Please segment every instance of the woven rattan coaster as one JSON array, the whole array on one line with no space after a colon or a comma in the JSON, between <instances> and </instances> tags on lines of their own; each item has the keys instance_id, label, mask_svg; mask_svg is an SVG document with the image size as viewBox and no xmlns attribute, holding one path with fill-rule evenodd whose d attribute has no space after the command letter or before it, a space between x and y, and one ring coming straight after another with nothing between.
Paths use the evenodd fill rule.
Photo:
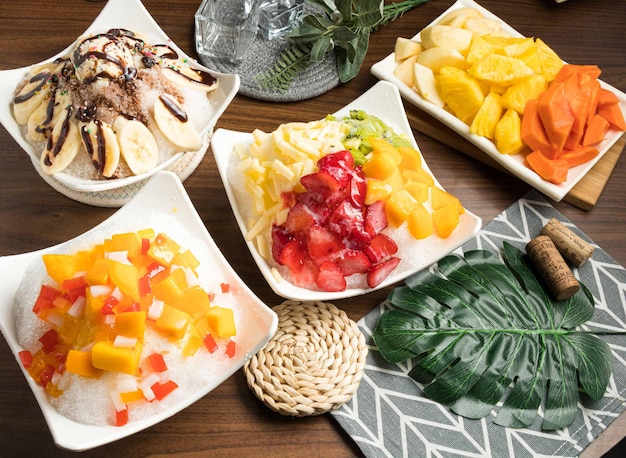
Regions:
<instances>
[{"instance_id":1,"label":"woven rattan coaster","mask_svg":"<svg viewBox=\"0 0 626 458\"><path fill-rule=\"evenodd\" d=\"M345 313L332 304L320 302L305 302L287 301L273 308L279 317L278 329L266 346L250 359L244 367L248 385L258 399L271 409L284 415L297 417L319 415L335 409L347 402L357 390L365 367L367 349L364 337L354 321L350 320Z\"/></svg>"}]
</instances>

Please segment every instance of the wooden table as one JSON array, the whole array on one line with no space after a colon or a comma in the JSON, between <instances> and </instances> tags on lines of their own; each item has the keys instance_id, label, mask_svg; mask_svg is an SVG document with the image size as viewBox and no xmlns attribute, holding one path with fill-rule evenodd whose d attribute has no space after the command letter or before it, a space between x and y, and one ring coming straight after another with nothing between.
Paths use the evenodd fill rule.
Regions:
<instances>
[{"instance_id":1,"label":"wooden table","mask_svg":"<svg viewBox=\"0 0 626 458\"><path fill-rule=\"evenodd\" d=\"M246 385L242 370L203 399L163 423L125 439L83 454L83 456L143 456L152 455L201 456L353 456L360 451L329 415L294 419L276 414L258 402ZM483 0L482 4L526 36L542 37L566 62L599 64L604 81L626 91L626 68L622 2L611 0L571 0L559 6L551 0L518 0L514 2ZM54 191L36 174L29 159L4 129L0 129L0 255L12 255L46 247L75 237L112 215L114 209L93 207L75 202ZM435 0L412 11L374 34L361 73L353 80L319 97L299 103L272 104L237 96L216 126L249 132L256 128L270 132L283 122L315 120L340 108L370 88L377 80L369 72L371 65L392 52L396 36L410 37L452 4L453 0ZM26 2L3 2L0 7L1 69L15 68L37 62L56 54L81 34L105 4L85 1L33 0ZM529 186L416 132L416 138L431 169L446 189L461 197L466 206L487 222L529 191ZM0 456L49 456L65 454L56 448L37 405L5 341L0 338ZM184 184L203 221L229 261L255 293L270 306L281 302L262 278L239 234L211 154L207 154L198 168ZM620 263L626 266L625 226L626 160L619 161L597 205L589 213L562 202L553 205ZM195 55L193 44L193 14L200 0L145 0L145 6L170 37L190 55ZM383 290L361 297L335 302L356 321L381 302L388 291ZM587 449L586 456L598 456L626 434L626 421L618 421Z\"/></svg>"}]
</instances>

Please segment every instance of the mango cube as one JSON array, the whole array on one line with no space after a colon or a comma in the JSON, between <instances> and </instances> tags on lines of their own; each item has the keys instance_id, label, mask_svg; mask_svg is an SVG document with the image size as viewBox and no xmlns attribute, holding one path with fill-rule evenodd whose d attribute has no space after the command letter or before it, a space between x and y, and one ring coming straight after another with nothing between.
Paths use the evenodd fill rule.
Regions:
<instances>
[{"instance_id":1,"label":"mango cube","mask_svg":"<svg viewBox=\"0 0 626 458\"><path fill-rule=\"evenodd\" d=\"M108 263L106 259L102 258L100 259L96 259L92 265L87 272L85 278L89 285L106 285L109 281Z\"/></svg>"},{"instance_id":2,"label":"mango cube","mask_svg":"<svg viewBox=\"0 0 626 458\"><path fill-rule=\"evenodd\" d=\"M70 350L67 355L66 362L66 368L67 372L89 378L97 378L101 375L102 371L93 366L92 361L92 356L91 352L87 351Z\"/></svg>"},{"instance_id":3,"label":"mango cube","mask_svg":"<svg viewBox=\"0 0 626 458\"><path fill-rule=\"evenodd\" d=\"M170 303L183 294L188 287L187 279L184 270L180 269L174 269L166 278L161 281L152 284L152 292L156 298L165 302Z\"/></svg>"},{"instance_id":4,"label":"mango cube","mask_svg":"<svg viewBox=\"0 0 626 458\"><path fill-rule=\"evenodd\" d=\"M210 308L210 302L208 294L200 286L193 286L185 291L169 304L178 309L187 313L193 317L203 314Z\"/></svg>"},{"instance_id":5,"label":"mango cube","mask_svg":"<svg viewBox=\"0 0 626 458\"><path fill-rule=\"evenodd\" d=\"M419 202L408 217L407 226L410 233L417 240L426 238L433 234L433 224L431 215L425 207Z\"/></svg>"},{"instance_id":6,"label":"mango cube","mask_svg":"<svg viewBox=\"0 0 626 458\"><path fill-rule=\"evenodd\" d=\"M362 168L364 173L369 177L383 180L391 176L396 169L397 169L398 163L393 155L387 152L375 152L365 163Z\"/></svg>"},{"instance_id":7,"label":"mango cube","mask_svg":"<svg viewBox=\"0 0 626 458\"><path fill-rule=\"evenodd\" d=\"M388 221L393 227L399 227L408 217L414 209L418 202L413 197L407 190L403 189L392 194L390 198L386 202L385 208Z\"/></svg>"},{"instance_id":8,"label":"mango cube","mask_svg":"<svg viewBox=\"0 0 626 458\"><path fill-rule=\"evenodd\" d=\"M146 316L147 315L145 311L138 311L134 312L124 312L117 315L115 320L114 331L117 335L128 337L133 337L139 339L143 339L145 330Z\"/></svg>"},{"instance_id":9,"label":"mango cube","mask_svg":"<svg viewBox=\"0 0 626 458\"><path fill-rule=\"evenodd\" d=\"M139 290L138 285L139 273L137 268L133 265L119 262L111 260L107 260L108 264L108 270L111 281L125 294L132 298L135 301L139 301Z\"/></svg>"},{"instance_id":10,"label":"mango cube","mask_svg":"<svg viewBox=\"0 0 626 458\"><path fill-rule=\"evenodd\" d=\"M166 304L165 303L161 316L157 318L155 325L162 333L172 338L178 339L182 338L185 334L191 321L191 318L189 314Z\"/></svg>"},{"instance_id":11,"label":"mango cube","mask_svg":"<svg viewBox=\"0 0 626 458\"><path fill-rule=\"evenodd\" d=\"M130 233L115 234L111 237L110 250L114 252L119 251L127 251L129 259L139 254L141 250L141 246L140 241L135 233L128 232Z\"/></svg>"},{"instance_id":12,"label":"mango cube","mask_svg":"<svg viewBox=\"0 0 626 458\"><path fill-rule=\"evenodd\" d=\"M99 341L94 344L91 351L92 362L93 366L99 369L111 372L119 372L133 375L137 372L141 351L136 347L131 348L123 347L115 347L112 342L106 341Z\"/></svg>"},{"instance_id":13,"label":"mango cube","mask_svg":"<svg viewBox=\"0 0 626 458\"><path fill-rule=\"evenodd\" d=\"M90 264L89 262L90 258L88 253L84 252L80 252L72 255L60 254L44 254L42 257L48 275L60 286L62 285L65 280L72 279L78 271L79 272L86 271Z\"/></svg>"},{"instance_id":14,"label":"mango cube","mask_svg":"<svg viewBox=\"0 0 626 458\"><path fill-rule=\"evenodd\" d=\"M148 255L165 266L170 266L176 254L177 254L181 246L165 234L159 233L152 242L148 251Z\"/></svg>"},{"instance_id":15,"label":"mango cube","mask_svg":"<svg viewBox=\"0 0 626 458\"><path fill-rule=\"evenodd\" d=\"M415 200L420 203L424 203L428 198L429 190L430 186L425 183L419 182L414 182L410 181L405 183L403 187L406 191L408 191Z\"/></svg>"},{"instance_id":16,"label":"mango cube","mask_svg":"<svg viewBox=\"0 0 626 458\"><path fill-rule=\"evenodd\" d=\"M206 315L209 327L218 338L228 338L236 335L236 330L233 311L231 309L217 306L212 306Z\"/></svg>"},{"instance_id":17,"label":"mango cube","mask_svg":"<svg viewBox=\"0 0 626 458\"><path fill-rule=\"evenodd\" d=\"M421 156L418 150L411 147L401 146L397 148L397 150L401 157L401 161L400 166L404 169L413 170L417 170L422 168L422 163Z\"/></svg>"},{"instance_id":18,"label":"mango cube","mask_svg":"<svg viewBox=\"0 0 626 458\"><path fill-rule=\"evenodd\" d=\"M459 220L459 215L457 206L453 203L450 203L438 209L433 211L432 216L433 225L438 235L443 238L447 237L451 234L458 224Z\"/></svg>"}]
</instances>

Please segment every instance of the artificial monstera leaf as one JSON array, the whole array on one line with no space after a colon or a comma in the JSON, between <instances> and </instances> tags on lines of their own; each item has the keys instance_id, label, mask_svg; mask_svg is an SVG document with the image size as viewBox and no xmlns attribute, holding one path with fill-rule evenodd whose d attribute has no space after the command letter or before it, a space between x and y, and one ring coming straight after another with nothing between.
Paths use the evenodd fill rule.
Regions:
<instances>
[{"instance_id":1,"label":"artificial monstera leaf","mask_svg":"<svg viewBox=\"0 0 626 458\"><path fill-rule=\"evenodd\" d=\"M451 255L439 261L437 269L423 271L406 280L406 286L394 289L387 299L392 308L381 315L373 335L374 341L384 358L391 362L414 360L410 376L424 385L424 393L433 400L450 406L457 414L470 418L484 418L503 400L494 422L509 427L525 427L533 423L543 402L543 430L556 430L567 426L575 420L580 386L592 399L601 399L610 378L612 357L608 345L592 333L575 328L591 318L594 311L593 297L584 285L572 298L554 302L548 295L521 251L505 241L504 246L505 264L493 253L481 250L466 252L464 257Z\"/></svg>"}]
</instances>

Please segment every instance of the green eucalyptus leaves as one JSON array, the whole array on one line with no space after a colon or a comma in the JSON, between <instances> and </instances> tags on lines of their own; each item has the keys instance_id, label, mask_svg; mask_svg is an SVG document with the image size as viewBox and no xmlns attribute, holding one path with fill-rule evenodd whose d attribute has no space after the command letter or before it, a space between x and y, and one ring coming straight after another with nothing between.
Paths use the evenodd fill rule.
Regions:
<instances>
[{"instance_id":1,"label":"green eucalyptus leaves","mask_svg":"<svg viewBox=\"0 0 626 458\"><path fill-rule=\"evenodd\" d=\"M283 92L288 90L294 78L311 64L321 62L328 52L334 52L336 58L338 75L341 82L347 82L357 75L367 52L371 32L401 16L404 12L430 0L407 0L386 5L382 0L306 0L316 6L321 14L309 14L304 17L302 23L289 33L287 46L272 67L257 77L257 82L261 88L277 90Z\"/></svg>"}]
</instances>

